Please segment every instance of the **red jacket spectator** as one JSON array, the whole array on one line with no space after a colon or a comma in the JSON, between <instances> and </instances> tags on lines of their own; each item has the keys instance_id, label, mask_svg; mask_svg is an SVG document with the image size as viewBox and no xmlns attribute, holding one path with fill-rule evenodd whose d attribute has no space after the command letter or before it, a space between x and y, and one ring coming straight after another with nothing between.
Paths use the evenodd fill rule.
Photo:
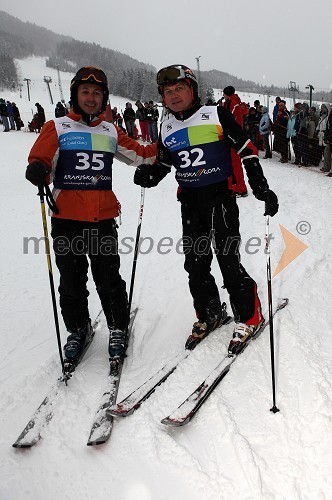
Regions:
<instances>
[{"instance_id":1,"label":"red jacket spectator","mask_svg":"<svg viewBox=\"0 0 332 500\"><path fill-rule=\"evenodd\" d=\"M242 165L241 160L237 154L232 150L231 151L232 164L233 170L233 174L228 181L229 189L236 193L237 196L247 196L247 187L245 183L243 169ZM224 105L233 115L236 122L243 128L243 113L239 96L235 94L235 90L233 86L227 86L223 91L225 99L225 103Z\"/></svg>"},{"instance_id":2,"label":"red jacket spectator","mask_svg":"<svg viewBox=\"0 0 332 500\"><path fill-rule=\"evenodd\" d=\"M232 113L234 117L236 122L242 127L243 127L243 110L241 104L241 100L237 94L234 93L229 96L225 95L225 107Z\"/></svg>"}]
</instances>

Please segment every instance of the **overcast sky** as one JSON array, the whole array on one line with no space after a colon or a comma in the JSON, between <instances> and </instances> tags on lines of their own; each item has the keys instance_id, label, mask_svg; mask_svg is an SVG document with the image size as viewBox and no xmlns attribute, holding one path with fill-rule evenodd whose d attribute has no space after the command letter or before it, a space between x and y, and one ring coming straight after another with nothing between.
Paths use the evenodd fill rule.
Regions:
<instances>
[{"instance_id":1,"label":"overcast sky","mask_svg":"<svg viewBox=\"0 0 332 500\"><path fill-rule=\"evenodd\" d=\"M127 54L139 60L159 68L169 64L180 63L196 69L196 59L199 55L201 70L218 69L242 78L268 85L273 84L287 87L292 80L302 89L310 83L317 89L332 90L331 26L332 20L332 4L331 0L174 0L0 0L0 9L25 21L30 21L64 35L69 35L81 41L93 42Z\"/></svg>"}]
</instances>

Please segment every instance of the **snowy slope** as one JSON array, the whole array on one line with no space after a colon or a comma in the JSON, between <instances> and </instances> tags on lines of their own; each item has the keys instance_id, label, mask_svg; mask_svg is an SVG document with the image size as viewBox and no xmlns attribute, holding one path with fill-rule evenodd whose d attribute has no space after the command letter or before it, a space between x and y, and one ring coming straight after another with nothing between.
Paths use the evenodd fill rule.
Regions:
<instances>
[{"instance_id":1,"label":"snowy slope","mask_svg":"<svg viewBox=\"0 0 332 500\"><path fill-rule=\"evenodd\" d=\"M32 450L14 450L11 446L52 383L60 373L45 258L44 254L23 253L23 237L42 236L40 209L36 191L24 178L26 159L36 135L24 132L0 133L1 205L2 246L0 294L2 326L0 362L0 451L0 499L5 500L106 499L143 500L306 499L331 499L332 435L331 346L328 329L332 319L330 286L331 270L330 180L317 169L306 169L279 164L276 158L261 162L270 185L279 195L280 211L271 221L273 237L271 261L274 270L284 248L279 223L307 245L308 249L273 280L274 297L289 297L290 305L276 318L275 329L278 415L268 411L272 403L269 345L268 334L262 336L245 351L196 417L186 428L166 429L160 422L217 363L225 353L231 335L232 325L210 335L139 410L130 417L116 422L110 441L96 450L85 446L94 412L105 383L107 371L107 334L105 323L101 323L90 351L55 407L54 416L40 443ZM176 247L181 235L180 208L176 200L176 184L171 174L156 189L147 190L142 229L142 249L138 262L134 298L139 310L118 396L122 399L182 348L194 320L194 316L181 254ZM251 196L239 200L243 241L242 262L258 283L264 311L267 305L263 204ZM122 224L119 231L123 278L129 283L133 255L121 241L126 237L135 237L139 207L140 189L132 183L133 169L115 161L114 189L122 205ZM90 278L90 305L92 318L100 311L99 302ZM300 221L309 221L312 230L306 235L299 235L295 228ZM157 244L165 237L172 238L172 245L163 248L158 253ZM212 270L221 288L223 282L215 262ZM227 294L221 289L221 298L228 302ZM62 339L67 336L61 321ZM41 91L35 98L43 104Z\"/></svg>"},{"instance_id":2,"label":"snowy slope","mask_svg":"<svg viewBox=\"0 0 332 500\"><path fill-rule=\"evenodd\" d=\"M54 117L54 110L57 102L61 100L61 94L60 90L57 70L46 67L44 58L31 57L23 60L15 60L18 67L20 78L22 85L21 91L1 91L1 97L16 103L20 110L22 119L26 126L31 119L32 115L36 112L35 103L38 102L44 107L46 115L46 119L50 119ZM60 78L63 95L65 102L68 102L70 95L69 89L71 80L75 73L60 72ZM129 101L133 103L130 99L112 95L111 81L110 83L110 102L112 107L116 106L119 111L125 109L125 103ZM46 83L44 81L44 76L49 76L52 80L50 84L50 88L53 101L52 105L49 93ZM30 102L28 96L27 85L23 78L30 78Z\"/></svg>"}]
</instances>

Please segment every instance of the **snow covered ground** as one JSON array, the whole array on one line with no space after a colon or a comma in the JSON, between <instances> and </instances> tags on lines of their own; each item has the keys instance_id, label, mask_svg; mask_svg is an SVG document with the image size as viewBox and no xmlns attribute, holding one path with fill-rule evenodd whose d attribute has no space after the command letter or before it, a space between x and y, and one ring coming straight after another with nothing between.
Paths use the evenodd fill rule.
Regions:
<instances>
[{"instance_id":1,"label":"snow covered ground","mask_svg":"<svg viewBox=\"0 0 332 500\"><path fill-rule=\"evenodd\" d=\"M269 336L266 332L244 352L192 422L183 428L169 429L160 423L214 367L225 353L232 331L231 325L210 335L137 412L126 419L116 421L109 443L96 448L87 447L86 442L94 413L105 384L108 369L107 350L108 334L103 320L88 354L54 408L54 416L36 447L30 450L15 450L11 446L60 372L45 256L42 250L35 255L31 246L24 254L24 238L43 235L37 190L24 179L27 156L36 135L18 131L0 135L0 194L2 246L0 294L1 311L0 390L0 500L72 500L116 498L120 500L229 500L330 499L332 489L332 349L328 331L332 322L331 303L331 179L314 168L306 169L278 163L278 157L261 161L270 186L279 195L280 211L271 221L271 262L274 271L285 247L279 224L309 247L273 280L273 297L290 297L289 305L275 320L277 402L281 412L273 415L269 410L272 405ZM142 229L142 252L139 256L133 304L139 308L119 391L119 401L181 350L195 320L181 254L176 247L181 235L180 208L176 200L176 183L170 174L156 189L147 190ZM263 307L267 311L266 258L264 251L265 223L262 204L251 195L239 201L243 242L242 262L258 283ZM119 229L122 275L129 284L133 256L121 242L125 237L135 238L141 189L132 183L134 170L115 161L114 189L122 205L122 224ZM99 313L100 305L90 278L90 306L92 319ZM42 89L35 87L32 102L44 103ZM29 102L12 95L21 109L29 113ZM172 238L170 247L157 247L164 237ZM213 272L220 286L223 282L215 262ZM45 106L49 119L53 114L53 106ZM31 60L28 78L36 68ZM228 303L227 293L221 289L221 297ZM62 339L67 337L61 321ZM56 284L59 275L54 267Z\"/></svg>"}]
</instances>

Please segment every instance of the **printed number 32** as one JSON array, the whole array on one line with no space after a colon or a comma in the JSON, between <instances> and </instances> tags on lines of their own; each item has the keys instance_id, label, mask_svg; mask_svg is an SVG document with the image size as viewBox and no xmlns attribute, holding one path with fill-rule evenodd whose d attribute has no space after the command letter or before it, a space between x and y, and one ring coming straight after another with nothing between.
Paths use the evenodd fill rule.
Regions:
<instances>
[{"instance_id":1,"label":"printed number 32","mask_svg":"<svg viewBox=\"0 0 332 500\"><path fill-rule=\"evenodd\" d=\"M92 166L90 164L90 159L88 154L83 152L78 152L80 153L76 153L78 160L81 165L76 165L75 169L81 170L85 170L90 168L91 166L92 170L101 170L104 168L103 155L102 153L93 153L91 162ZM97 164L98 165L93 165L93 163Z\"/></svg>"},{"instance_id":2,"label":"printed number 32","mask_svg":"<svg viewBox=\"0 0 332 500\"><path fill-rule=\"evenodd\" d=\"M182 162L180 166L180 168L186 168L191 166L194 167L207 164L206 163L206 161L202 160L204 153L202 149L198 148L194 148L189 151L182 151L178 152L178 154L181 158ZM192 162L191 158L193 154L197 154L196 158L194 158Z\"/></svg>"}]
</instances>

